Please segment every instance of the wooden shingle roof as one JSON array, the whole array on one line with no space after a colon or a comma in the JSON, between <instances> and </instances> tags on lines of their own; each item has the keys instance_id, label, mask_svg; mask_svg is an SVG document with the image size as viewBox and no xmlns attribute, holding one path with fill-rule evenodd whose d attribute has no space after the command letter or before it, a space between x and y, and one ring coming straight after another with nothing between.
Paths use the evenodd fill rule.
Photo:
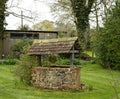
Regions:
<instances>
[{"instance_id":1,"label":"wooden shingle roof","mask_svg":"<svg viewBox=\"0 0 120 99\"><path fill-rule=\"evenodd\" d=\"M54 39L40 40L35 40L33 43L33 44L30 49L28 53L30 55L38 55L51 54L66 53L70 53L71 50L73 46L77 40L77 37L74 37L70 38L62 38Z\"/></svg>"}]
</instances>

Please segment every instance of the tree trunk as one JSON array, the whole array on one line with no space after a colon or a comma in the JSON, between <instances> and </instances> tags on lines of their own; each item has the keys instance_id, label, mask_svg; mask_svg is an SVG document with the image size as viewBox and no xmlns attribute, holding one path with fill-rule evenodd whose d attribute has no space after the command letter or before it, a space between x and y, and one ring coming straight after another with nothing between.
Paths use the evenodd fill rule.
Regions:
<instances>
[{"instance_id":1,"label":"tree trunk","mask_svg":"<svg viewBox=\"0 0 120 99\"><path fill-rule=\"evenodd\" d=\"M7 0L0 0L0 59L2 56L3 53L4 55L3 51L4 51L3 47L3 43L5 38L4 33L5 27L4 26L6 25L5 20L6 13L5 15L6 8L6 4Z\"/></svg>"},{"instance_id":2,"label":"tree trunk","mask_svg":"<svg viewBox=\"0 0 120 99\"><path fill-rule=\"evenodd\" d=\"M71 1L71 5L74 16L76 27L79 40L81 46L84 47L85 47L85 34L87 27L88 29L89 23L89 16L92 6L94 2L94 0L69 0Z\"/></svg>"}]
</instances>

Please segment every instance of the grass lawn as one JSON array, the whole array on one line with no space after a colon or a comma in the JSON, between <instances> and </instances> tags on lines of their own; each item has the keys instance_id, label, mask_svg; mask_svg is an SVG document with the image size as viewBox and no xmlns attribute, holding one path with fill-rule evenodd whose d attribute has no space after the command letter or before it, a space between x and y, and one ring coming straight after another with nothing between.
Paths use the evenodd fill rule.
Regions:
<instances>
[{"instance_id":1,"label":"grass lawn","mask_svg":"<svg viewBox=\"0 0 120 99\"><path fill-rule=\"evenodd\" d=\"M72 91L59 91L43 90L37 89L32 87L26 86L20 83L18 79L12 74L12 70L14 69L14 66L6 65L0 65L0 99L117 99L115 94L114 87L114 81L115 83L115 87L118 93L120 99L120 72L118 71L112 71L112 76L111 73L109 70L104 69L98 65L94 64L92 64L89 62L84 62L83 64L82 62L81 77L81 82L85 84L91 88L91 91L78 92ZM114 79L111 78L114 77Z\"/></svg>"}]
</instances>

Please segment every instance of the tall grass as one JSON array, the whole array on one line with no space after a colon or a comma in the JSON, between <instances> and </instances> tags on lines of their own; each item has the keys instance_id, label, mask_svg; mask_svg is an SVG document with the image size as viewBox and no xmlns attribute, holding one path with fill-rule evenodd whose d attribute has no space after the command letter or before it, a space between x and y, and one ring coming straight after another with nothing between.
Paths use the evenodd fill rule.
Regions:
<instances>
[{"instance_id":1,"label":"tall grass","mask_svg":"<svg viewBox=\"0 0 120 99\"><path fill-rule=\"evenodd\" d=\"M12 70L13 70L15 66L9 65L0 65L0 99L116 99L115 91L114 90L113 86L114 84L120 99L120 72L118 71L112 71L112 72L114 79L112 78L109 70L103 68L96 64L92 64L89 62L83 62L81 66L82 66L81 71L81 83L83 83L87 86L93 89L91 91L87 90L81 92L71 91L57 91L47 90L43 90L28 86L26 86L20 82L18 78L14 77L16 76L12 74Z\"/></svg>"}]
</instances>

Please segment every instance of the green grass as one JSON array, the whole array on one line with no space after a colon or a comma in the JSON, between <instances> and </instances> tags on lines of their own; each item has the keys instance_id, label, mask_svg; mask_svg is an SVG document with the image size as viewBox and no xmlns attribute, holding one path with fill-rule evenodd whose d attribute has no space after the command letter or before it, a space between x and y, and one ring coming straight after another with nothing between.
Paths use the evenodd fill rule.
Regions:
<instances>
[{"instance_id":1,"label":"green grass","mask_svg":"<svg viewBox=\"0 0 120 99\"><path fill-rule=\"evenodd\" d=\"M92 51L84 51L84 53L85 53L92 57Z\"/></svg>"},{"instance_id":2,"label":"green grass","mask_svg":"<svg viewBox=\"0 0 120 99\"><path fill-rule=\"evenodd\" d=\"M18 79L12 74L12 70L14 69L14 66L6 65L0 65L0 99L116 99L115 94L115 93L114 89L112 85L116 82L116 85L115 86L117 90L119 96L120 98L120 72L118 71L112 71L112 72L114 79L114 80L112 79L111 72L108 70L104 69L98 65L96 64L92 64L89 62L84 62L83 64L82 62L81 75L81 82L85 84L87 85L85 86L91 87L94 89L90 91L88 91L88 90L80 92L72 91L60 91L42 90L38 89L28 86L23 85L25 84L20 83Z\"/></svg>"},{"instance_id":3,"label":"green grass","mask_svg":"<svg viewBox=\"0 0 120 99\"><path fill-rule=\"evenodd\" d=\"M88 54L90 56L95 58L96 57L94 52L94 56L91 54L93 54L92 51L84 51L84 53Z\"/></svg>"}]
</instances>

